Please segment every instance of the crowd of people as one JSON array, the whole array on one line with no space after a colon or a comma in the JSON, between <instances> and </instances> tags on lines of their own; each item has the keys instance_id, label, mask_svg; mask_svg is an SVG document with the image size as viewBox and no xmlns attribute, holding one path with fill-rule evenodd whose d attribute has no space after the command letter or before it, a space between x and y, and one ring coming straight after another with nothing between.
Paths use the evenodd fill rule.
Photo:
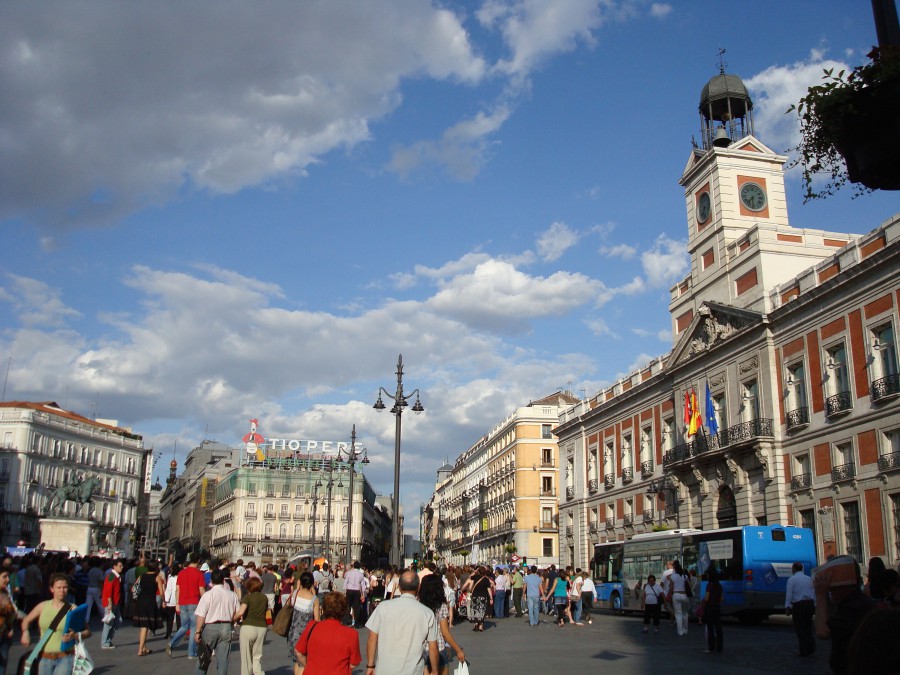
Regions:
<instances>
[{"instance_id":1,"label":"crowd of people","mask_svg":"<svg viewBox=\"0 0 900 675\"><path fill-rule=\"evenodd\" d=\"M171 560L78 558L49 554L0 561L0 675L6 673L9 650L19 625L22 645L31 646L33 638L53 629L41 655L40 675L68 675L73 669L74 650L62 646L91 636L90 616L100 617L100 649L116 649L115 635L124 620L138 628L137 656L144 657L163 650L172 659L186 641L185 652L198 674L214 667L219 675L228 673L232 641L238 641L241 675L262 675L263 650L274 628L286 638L284 662L292 664L294 675L351 672L362 660L357 629L367 627L366 672L448 675L452 659L465 662L465 653L452 629L466 619L474 632L483 632L486 620L525 617L529 626L539 626L541 613L551 616L558 627L590 625L597 592L590 574L578 568L495 566L438 567L433 561L408 568L365 569L359 562L333 568L326 562L309 567L206 560L192 554L183 566ZM831 640L831 664L834 672L878 671L871 660L885 657L885 647L866 640L866 636L884 636L897 629L900 612L900 576L876 557L870 563L865 580L856 565L857 581L835 585L833 574L819 574L814 582L800 563L794 565L787 587L785 606L795 625L801 657L814 653L817 638ZM677 636L687 635L691 619L705 624L708 653L723 652L721 613L724 591L715 568L706 571L702 597L700 579L672 560L658 580L652 574L635 586L644 615L642 633L659 632L662 614L671 617ZM86 603L89 623L83 631L66 631L59 619L73 606ZM164 631L164 648L156 647L157 633Z\"/></svg>"}]
</instances>

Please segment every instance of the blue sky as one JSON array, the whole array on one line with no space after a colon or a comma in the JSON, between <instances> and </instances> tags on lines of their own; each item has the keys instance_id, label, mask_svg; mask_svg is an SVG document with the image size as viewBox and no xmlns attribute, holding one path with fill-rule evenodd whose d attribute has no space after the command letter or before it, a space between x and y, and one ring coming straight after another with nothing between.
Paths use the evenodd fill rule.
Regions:
<instances>
[{"instance_id":1,"label":"blue sky","mask_svg":"<svg viewBox=\"0 0 900 675\"><path fill-rule=\"evenodd\" d=\"M699 129L697 106L702 86L718 72L718 48L724 48L727 71L744 78L755 104L756 136L779 152L796 142L796 121L784 112L827 67L860 65L876 39L870 4L864 0L722 3L572 0L548 3L520 0L430 3L423 1L217 3L9 2L0 5L0 209L5 256L0 271L0 358L10 367L5 399L54 400L70 409L131 425L167 462L177 441L178 460L204 437L237 444L254 416L264 436L347 441L353 423L372 460L366 473L384 495L392 491L393 417L371 409L379 384L394 390L397 353L404 356L406 389L420 388L426 414L404 417L401 497L414 522L444 457L452 460L518 406L562 388L589 395L671 347L667 289L687 273L685 199L677 182ZM893 192L804 204L796 169L788 177L789 212L793 226L861 234L899 210Z\"/></svg>"}]
</instances>

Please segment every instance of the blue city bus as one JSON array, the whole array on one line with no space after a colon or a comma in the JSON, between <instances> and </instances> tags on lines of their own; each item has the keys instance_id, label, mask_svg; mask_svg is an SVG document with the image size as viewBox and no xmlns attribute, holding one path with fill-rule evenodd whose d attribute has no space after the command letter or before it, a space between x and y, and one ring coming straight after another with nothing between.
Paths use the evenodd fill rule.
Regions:
<instances>
[{"instance_id":1,"label":"blue city bus","mask_svg":"<svg viewBox=\"0 0 900 675\"><path fill-rule=\"evenodd\" d=\"M691 529L680 529L636 535L628 540L595 545L591 566L599 605L621 613L640 610L642 586L650 573L661 581L667 561L678 559L684 568L701 577L701 597L705 590L708 569L712 566L717 570L724 590L722 614L734 616L745 623L757 623L783 610L786 582L794 562L801 562L807 575L816 564L814 535L810 529L788 526L748 526L706 531Z\"/></svg>"}]
</instances>

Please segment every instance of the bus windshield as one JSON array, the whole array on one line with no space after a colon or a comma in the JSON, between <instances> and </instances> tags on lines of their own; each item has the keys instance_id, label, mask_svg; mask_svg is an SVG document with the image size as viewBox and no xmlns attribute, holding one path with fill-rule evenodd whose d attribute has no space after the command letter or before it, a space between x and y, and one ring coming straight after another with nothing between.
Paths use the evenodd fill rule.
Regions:
<instances>
[{"instance_id":1,"label":"bus windshield","mask_svg":"<svg viewBox=\"0 0 900 675\"><path fill-rule=\"evenodd\" d=\"M624 547L622 543L609 543L595 546L595 554L592 573L593 578L604 583L621 580Z\"/></svg>"}]
</instances>

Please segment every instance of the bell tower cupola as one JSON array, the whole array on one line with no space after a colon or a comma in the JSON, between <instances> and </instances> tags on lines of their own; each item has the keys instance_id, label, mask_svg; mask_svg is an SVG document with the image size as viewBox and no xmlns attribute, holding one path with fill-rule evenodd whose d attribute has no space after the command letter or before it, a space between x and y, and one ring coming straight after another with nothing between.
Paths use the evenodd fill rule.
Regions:
<instances>
[{"instance_id":1,"label":"bell tower cupola","mask_svg":"<svg viewBox=\"0 0 900 675\"><path fill-rule=\"evenodd\" d=\"M702 90L699 106L701 122L701 134L703 150L708 150L712 147L727 147L739 140L754 133L752 117L753 103L745 86L740 77L725 73L724 49L719 49L719 74L709 80Z\"/></svg>"}]
</instances>

